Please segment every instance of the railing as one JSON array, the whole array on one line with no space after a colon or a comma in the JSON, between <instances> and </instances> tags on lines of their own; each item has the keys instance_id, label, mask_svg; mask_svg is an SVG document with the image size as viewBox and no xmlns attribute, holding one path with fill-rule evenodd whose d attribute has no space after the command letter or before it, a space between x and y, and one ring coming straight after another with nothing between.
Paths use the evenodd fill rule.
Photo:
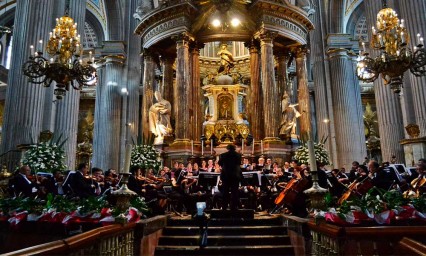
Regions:
<instances>
[{"instance_id":1,"label":"railing","mask_svg":"<svg viewBox=\"0 0 426 256\"><path fill-rule=\"evenodd\" d=\"M405 255L419 255L426 256L426 245L418 242L414 240L405 237L398 243L396 252L398 252L398 254Z\"/></svg>"},{"instance_id":2,"label":"railing","mask_svg":"<svg viewBox=\"0 0 426 256\"><path fill-rule=\"evenodd\" d=\"M66 255L70 256L85 255L103 255L107 256L140 255L152 255L158 242L159 236L167 223L167 217L163 215L151 218L142 220L136 223L131 223L123 225L117 224L101 227L64 239L50 242L7 253L2 255L6 256L27 255Z\"/></svg>"},{"instance_id":3,"label":"railing","mask_svg":"<svg viewBox=\"0 0 426 256\"><path fill-rule=\"evenodd\" d=\"M312 219L308 224L311 231L312 239L312 255L346 255L350 254L357 255L392 255L400 245L397 243L407 240L403 240L404 237L421 239L422 242L425 242L426 229L424 225L418 226L370 226L358 227L354 226L344 227L326 223L324 221L314 222ZM405 241L405 246L410 246Z\"/></svg>"}]
</instances>

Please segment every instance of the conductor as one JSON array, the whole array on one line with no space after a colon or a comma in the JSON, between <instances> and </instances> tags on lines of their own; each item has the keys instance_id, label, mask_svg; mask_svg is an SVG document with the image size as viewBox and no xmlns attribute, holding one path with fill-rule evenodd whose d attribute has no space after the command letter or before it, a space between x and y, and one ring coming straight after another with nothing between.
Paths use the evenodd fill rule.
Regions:
<instances>
[{"instance_id":1,"label":"conductor","mask_svg":"<svg viewBox=\"0 0 426 256\"><path fill-rule=\"evenodd\" d=\"M219 164L222 168L221 174L220 176L222 181L223 195L223 204L222 208L225 210L229 204L230 198L229 191L231 191L231 196L232 198L230 206L231 210L237 210L239 202L239 184L242 178L240 166L241 162L241 154L237 153L234 145L230 144L225 148L229 151L220 155Z\"/></svg>"}]
</instances>

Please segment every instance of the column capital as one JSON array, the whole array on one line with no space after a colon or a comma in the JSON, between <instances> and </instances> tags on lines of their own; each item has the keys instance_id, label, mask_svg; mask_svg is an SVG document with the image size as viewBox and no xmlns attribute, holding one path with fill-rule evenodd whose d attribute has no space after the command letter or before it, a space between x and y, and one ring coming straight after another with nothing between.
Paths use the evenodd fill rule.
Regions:
<instances>
[{"instance_id":1,"label":"column capital","mask_svg":"<svg viewBox=\"0 0 426 256\"><path fill-rule=\"evenodd\" d=\"M200 41L190 41L189 45L190 51L194 53L195 52L199 53L200 49L204 48L205 44L203 43L198 42Z\"/></svg>"},{"instance_id":2,"label":"column capital","mask_svg":"<svg viewBox=\"0 0 426 256\"><path fill-rule=\"evenodd\" d=\"M250 52L251 54L253 50L254 51L256 52L260 49L260 45L259 41L253 38L249 41L244 42L244 46L250 50Z\"/></svg>"},{"instance_id":3,"label":"column capital","mask_svg":"<svg viewBox=\"0 0 426 256\"><path fill-rule=\"evenodd\" d=\"M292 53L294 54L296 58L305 57L306 57L306 56L310 51L307 46L308 45L303 45L296 47L292 48Z\"/></svg>"},{"instance_id":4,"label":"column capital","mask_svg":"<svg viewBox=\"0 0 426 256\"><path fill-rule=\"evenodd\" d=\"M277 32L271 31L264 28L262 28L257 32L255 33L254 37L255 39L259 39L261 42L261 43L266 41L270 41L272 42L275 38L277 36Z\"/></svg>"},{"instance_id":5,"label":"column capital","mask_svg":"<svg viewBox=\"0 0 426 256\"><path fill-rule=\"evenodd\" d=\"M195 40L195 38L188 32L181 32L183 33L175 34L170 38L178 43L185 43L186 41L187 45L189 42L194 42Z\"/></svg>"}]
</instances>

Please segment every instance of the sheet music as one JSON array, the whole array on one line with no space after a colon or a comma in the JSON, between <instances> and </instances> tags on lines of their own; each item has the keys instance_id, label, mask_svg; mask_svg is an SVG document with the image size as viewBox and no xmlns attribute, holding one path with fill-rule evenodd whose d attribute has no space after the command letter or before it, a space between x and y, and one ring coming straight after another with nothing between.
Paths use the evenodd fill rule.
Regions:
<instances>
[{"instance_id":1,"label":"sheet music","mask_svg":"<svg viewBox=\"0 0 426 256\"><path fill-rule=\"evenodd\" d=\"M255 171L250 171L252 172L244 172L242 173L244 177L244 178L251 177L255 174L257 175L260 187L262 185L261 182L261 174L259 172Z\"/></svg>"}]
</instances>

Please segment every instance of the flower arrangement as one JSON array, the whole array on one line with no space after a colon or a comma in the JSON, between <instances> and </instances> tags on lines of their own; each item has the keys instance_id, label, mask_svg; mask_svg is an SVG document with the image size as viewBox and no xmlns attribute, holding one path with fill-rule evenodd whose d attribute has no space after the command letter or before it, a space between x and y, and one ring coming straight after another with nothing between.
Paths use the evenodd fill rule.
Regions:
<instances>
[{"instance_id":1,"label":"flower arrangement","mask_svg":"<svg viewBox=\"0 0 426 256\"><path fill-rule=\"evenodd\" d=\"M0 199L0 220L7 220L12 225L16 225L23 221L35 221L58 222L67 225L74 223L78 223L85 222L106 224L115 222L117 217L124 216L127 222L133 222L137 221L151 212L143 198L135 198L130 201L130 207L124 212L110 205L104 196L98 197L91 197L77 201L73 201L63 196L59 195L54 196L49 194L46 200L16 197L17 198L8 198Z\"/></svg>"},{"instance_id":2,"label":"flower arrangement","mask_svg":"<svg viewBox=\"0 0 426 256\"><path fill-rule=\"evenodd\" d=\"M156 150L152 145L147 145L144 144L140 145L136 145L133 149L131 155L131 166L138 166L145 169L149 169L151 168L156 171L158 171L161 165L161 160L157 159L159 154Z\"/></svg>"},{"instance_id":3,"label":"flower arrangement","mask_svg":"<svg viewBox=\"0 0 426 256\"><path fill-rule=\"evenodd\" d=\"M65 154L63 147L66 140L60 142L61 137L60 136L56 142L52 140L45 142L41 142L30 146L30 148L25 152L22 163L26 165L30 166L30 168L38 172L47 172L51 173L56 170L64 170L68 167L64 164Z\"/></svg>"},{"instance_id":4,"label":"flower arrangement","mask_svg":"<svg viewBox=\"0 0 426 256\"><path fill-rule=\"evenodd\" d=\"M327 139L321 139L321 141L317 143L315 141L314 146L315 157L316 161L326 165L330 165L331 163L328 152L326 150L324 145ZM303 141L299 141L301 142L301 146L296 150L294 158L296 161L297 159L299 163L304 164L309 164L309 153L308 151L307 142Z\"/></svg>"},{"instance_id":5,"label":"flower arrangement","mask_svg":"<svg viewBox=\"0 0 426 256\"><path fill-rule=\"evenodd\" d=\"M327 212L322 212L316 217L324 217L326 221L341 225L353 225L360 224L364 222L368 222L380 224L390 224L394 220L419 220L426 224L426 195L422 195L421 197L412 199L404 197L400 191L396 190L387 191L374 187L363 196L361 198L355 197L350 200L346 200L339 207L330 207Z\"/></svg>"}]
</instances>

